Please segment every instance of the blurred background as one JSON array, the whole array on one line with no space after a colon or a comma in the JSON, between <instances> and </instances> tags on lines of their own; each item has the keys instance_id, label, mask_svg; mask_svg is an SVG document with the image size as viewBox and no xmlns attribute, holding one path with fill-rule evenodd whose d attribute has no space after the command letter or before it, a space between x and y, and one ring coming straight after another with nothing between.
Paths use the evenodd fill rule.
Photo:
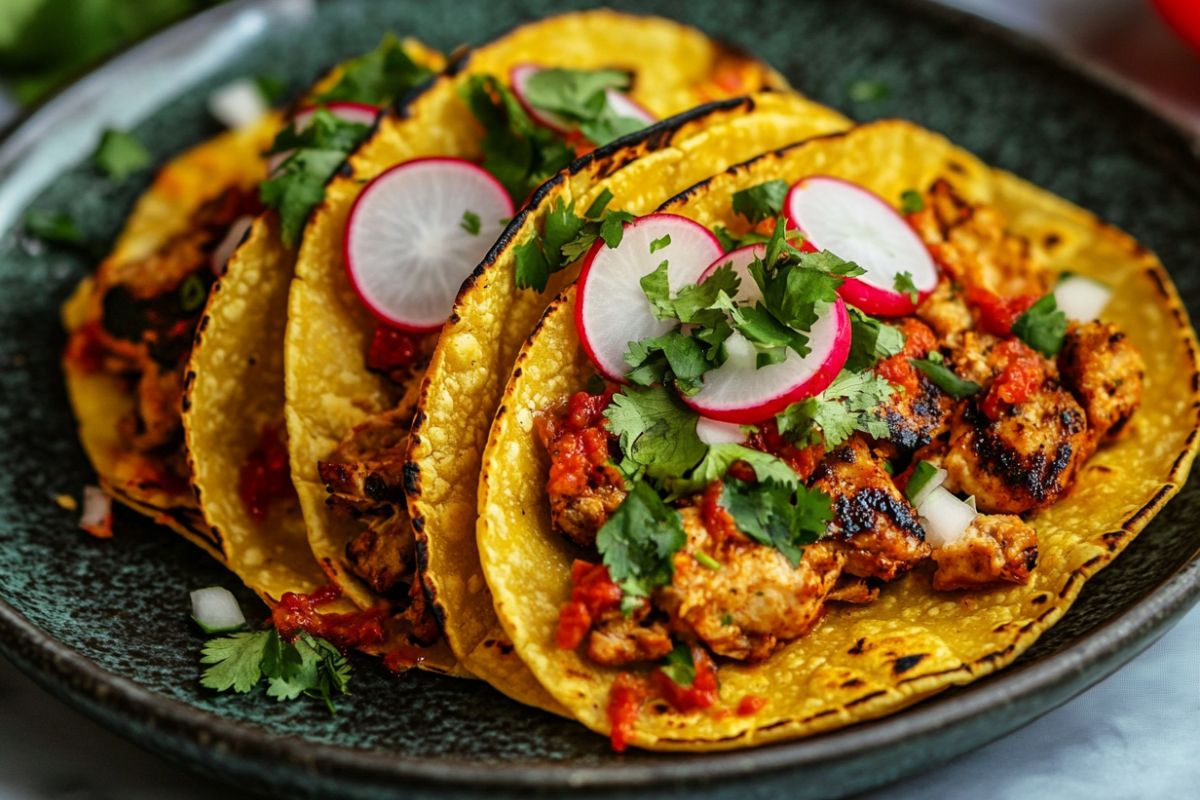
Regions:
<instances>
[{"instance_id":1,"label":"blurred background","mask_svg":"<svg viewBox=\"0 0 1200 800\"><path fill-rule=\"evenodd\" d=\"M940 0L943 4L962 8L1042 39L1070 55L1077 56L1144 95L1176 120L1200 130L1200 0ZM0 127L43 98L116 51L185 16L215 5L224 0L0 0Z\"/></svg>"}]
</instances>

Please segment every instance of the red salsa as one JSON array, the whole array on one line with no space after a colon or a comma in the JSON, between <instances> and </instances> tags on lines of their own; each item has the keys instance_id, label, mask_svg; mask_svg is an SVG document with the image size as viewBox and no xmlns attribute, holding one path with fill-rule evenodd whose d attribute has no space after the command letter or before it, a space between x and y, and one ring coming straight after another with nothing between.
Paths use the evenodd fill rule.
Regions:
<instances>
[{"instance_id":1,"label":"red salsa","mask_svg":"<svg viewBox=\"0 0 1200 800\"><path fill-rule=\"evenodd\" d=\"M747 695L741 698L737 707L737 714L740 716L752 716L762 709L767 704L767 699L763 697L752 695Z\"/></svg>"},{"instance_id":2,"label":"red salsa","mask_svg":"<svg viewBox=\"0 0 1200 800\"><path fill-rule=\"evenodd\" d=\"M556 634L556 644L563 649L573 649L579 646L595 619L606 611L620 607L622 596L621 588L611 580L607 568L602 564L593 564L577 559L572 566L572 588L571 599L560 608L559 622Z\"/></svg>"},{"instance_id":3,"label":"red salsa","mask_svg":"<svg viewBox=\"0 0 1200 800\"><path fill-rule=\"evenodd\" d=\"M978 311L980 326L985 332L998 336L1011 336L1013 323L1038 300L1036 295L1021 295L1010 297L1003 297L980 287L968 287L966 294L966 301Z\"/></svg>"},{"instance_id":4,"label":"red salsa","mask_svg":"<svg viewBox=\"0 0 1200 800\"><path fill-rule=\"evenodd\" d=\"M258 444L248 455L239 472L238 491L240 499L251 518L258 522L263 522L273 502L293 497L294 491L290 476L287 446L282 439L281 425L265 425L261 431Z\"/></svg>"},{"instance_id":5,"label":"red salsa","mask_svg":"<svg viewBox=\"0 0 1200 800\"><path fill-rule=\"evenodd\" d=\"M906 338L903 349L895 355L880 361L875 368L878 375L893 384L901 387L910 395L918 395L921 389L921 385L917 370L911 363L911 358L925 358L937 343L935 335L929 327L913 318L906 318L897 325Z\"/></svg>"},{"instance_id":6,"label":"red salsa","mask_svg":"<svg viewBox=\"0 0 1200 800\"><path fill-rule=\"evenodd\" d=\"M651 677L657 690L678 712L683 713L709 708L717 700L719 687L716 668L711 658L705 649L698 647L692 647L692 655L695 672L694 678L690 686L680 686L659 668L651 671Z\"/></svg>"},{"instance_id":7,"label":"red salsa","mask_svg":"<svg viewBox=\"0 0 1200 800\"><path fill-rule=\"evenodd\" d=\"M759 425L757 430L750 437L747 443L750 447L775 456L787 463L804 481L808 479L824 455L824 445L820 443L799 448L779 433L776 421L772 419ZM742 478L744 477L731 470L735 477ZM750 476L754 475L750 470Z\"/></svg>"},{"instance_id":8,"label":"red salsa","mask_svg":"<svg viewBox=\"0 0 1200 800\"><path fill-rule=\"evenodd\" d=\"M382 606L364 611L347 613L322 613L316 609L341 597L341 589L334 584L329 584L309 594L284 593L272 610L271 617L272 623L282 637L290 640L302 631L326 640L342 650L355 649L376 645L385 641L382 620L386 610Z\"/></svg>"},{"instance_id":9,"label":"red salsa","mask_svg":"<svg viewBox=\"0 0 1200 800\"><path fill-rule=\"evenodd\" d=\"M389 373L405 370L416 360L420 350L418 338L413 334L385 325L381 324L376 327L366 355L366 366L370 371Z\"/></svg>"},{"instance_id":10,"label":"red salsa","mask_svg":"<svg viewBox=\"0 0 1200 800\"><path fill-rule=\"evenodd\" d=\"M624 752L641 708L649 693L648 688L644 681L633 673L621 672L617 677L610 691L607 713L611 728L610 737L612 749L617 752Z\"/></svg>"},{"instance_id":11,"label":"red salsa","mask_svg":"<svg viewBox=\"0 0 1200 800\"><path fill-rule=\"evenodd\" d=\"M594 482L605 483L613 477L609 475L609 444L611 437L603 414L617 388L614 384L597 396L580 391L570 397L562 414L545 414L538 417L537 424L539 435L551 456L550 476L546 486L549 493L569 496L580 494Z\"/></svg>"},{"instance_id":12,"label":"red salsa","mask_svg":"<svg viewBox=\"0 0 1200 800\"><path fill-rule=\"evenodd\" d=\"M997 344L995 351L1002 368L990 387L980 406L981 410L989 419L996 420L1009 407L1026 401L1045 379L1044 365L1037 353L1017 339L1010 339Z\"/></svg>"}]
</instances>

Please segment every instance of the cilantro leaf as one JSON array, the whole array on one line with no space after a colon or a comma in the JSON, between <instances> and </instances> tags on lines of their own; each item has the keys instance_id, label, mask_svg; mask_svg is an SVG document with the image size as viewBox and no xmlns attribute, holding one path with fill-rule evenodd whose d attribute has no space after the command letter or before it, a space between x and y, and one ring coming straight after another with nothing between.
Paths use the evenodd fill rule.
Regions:
<instances>
[{"instance_id":1,"label":"cilantro leaf","mask_svg":"<svg viewBox=\"0 0 1200 800\"><path fill-rule=\"evenodd\" d=\"M734 443L724 443L710 446L699 464L684 478L668 478L662 482L671 493L671 497L678 497L701 490L709 484L724 477L731 465L737 462L743 462L751 468L759 481L770 481L783 485L799 485L799 479L795 471L780 458L765 452Z\"/></svg>"},{"instance_id":2,"label":"cilantro leaf","mask_svg":"<svg viewBox=\"0 0 1200 800\"><path fill-rule=\"evenodd\" d=\"M717 225L712 228L713 234L718 240L724 252L730 252L741 247L751 244L759 244L768 242L770 237L752 231L740 237L732 234L723 226Z\"/></svg>"},{"instance_id":3,"label":"cilantro leaf","mask_svg":"<svg viewBox=\"0 0 1200 800\"><path fill-rule=\"evenodd\" d=\"M628 388L614 395L611 404L604 412L611 432L617 436L624 458L622 469L628 474L645 474L653 479L684 474L705 457L706 447L696 434L697 415L685 406L668 390L660 386L641 390Z\"/></svg>"},{"instance_id":4,"label":"cilantro leaf","mask_svg":"<svg viewBox=\"0 0 1200 800\"><path fill-rule=\"evenodd\" d=\"M559 196L546 219L542 239L544 252L554 272L569 263L562 254L562 248L576 238L580 234L585 222L574 213L574 201L567 205Z\"/></svg>"},{"instance_id":5,"label":"cilantro leaf","mask_svg":"<svg viewBox=\"0 0 1200 800\"><path fill-rule=\"evenodd\" d=\"M673 575L672 555L684 546L686 538L679 513L666 505L650 485L638 480L632 486L630 492L599 531L596 540L597 547L613 581L620 585L626 595L639 598L648 596L653 589L670 583Z\"/></svg>"},{"instance_id":6,"label":"cilantro leaf","mask_svg":"<svg viewBox=\"0 0 1200 800\"><path fill-rule=\"evenodd\" d=\"M34 209L28 212L24 219L24 230L27 235L46 243L74 246L84 245L84 238L74 219L66 212Z\"/></svg>"},{"instance_id":7,"label":"cilantro leaf","mask_svg":"<svg viewBox=\"0 0 1200 800\"><path fill-rule=\"evenodd\" d=\"M551 267L548 260L543 251L539 238L536 235L514 248L515 266L515 279L517 287L523 289L532 288L539 292L544 291L551 272Z\"/></svg>"},{"instance_id":8,"label":"cilantro leaf","mask_svg":"<svg viewBox=\"0 0 1200 800\"><path fill-rule=\"evenodd\" d=\"M752 225L763 220L781 213L784 200L789 190L788 182L781 180L771 180L734 193L731 198L733 211L747 219Z\"/></svg>"},{"instance_id":9,"label":"cilantro leaf","mask_svg":"<svg viewBox=\"0 0 1200 800\"><path fill-rule=\"evenodd\" d=\"M623 238L624 226L635 219L634 215L625 211L614 211L608 213L600 224L599 235L604 241L609 249L618 247Z\"/></svg>"},{"instance_id":10,"label":"cilantro leaf","mask_svg":"<svg viewBox=\"0 0 1200 800\"><path fill-rule=\"evenodd\" d=\"M935 361L931 358L919 359L909 359L913 365L927 376L935 385L955 399L961 399L976 394L981 390L981 386L973 381L959 377L947 366L939 360Z\"/></svg>"},{"instance_id":11,"label":"cilantro leaf","mask_svg":"<svg viewBox=\"0 0 1200 800\"><path fill-rule=\"evenodd\" d=\"M918 212L924 210L925 205L923 196L915 190L909 189L901 193L901 212L906 215Z\"/></svg>"},{"instance_id":12,"label":"cilantro leaf","mask_svg":"<svg viewBox=\"0 0 1200 800\"><path fill-rule=\"evenodd\" d=\"M583 219L576 214L574 201L568 204L559 196L545 219L543 234L536 235L514 249L516 261L516 279L518 288L532 288L540 292L544 291L550 275L561 270L581 257L591 248L598 236L603 237L611 248L618 245L623 235L623 224L634 219L632 214L622 211L609 212L600 219L592 219L592 214L603 214L603 210L613 195L606 190L607 197L603 194L594 201Z\"/></svg>"},{"instance_id":13,"label":"cilantro leaf","mask_svg":"<svg viewBox=\"0 0 1200 800\"><path fill-rule=\"evenodd\" d=\"M609 100L608 90L624 91L629 88L631 79L628 73L615 70L579 70L550 68L539 70L529 77L524 88L525 100L537 110L561 117L574 124L583 135L595 145L600 146L645 127L643 120L621 115Z\"/></svg>"},{"instance_id":14,"label":"cilantro leaf","mask_svg":"<svg viewBox=\"0 0 1200 800\"><path fill-rule=\"evenodd\" d=\"M1011 332L1026 344L1043 355L1052 358L1056 356L1061 348L1068 325L1067 317L1062 311L1058 310L1055 296L1051 293L1040 298L1013 323Z\"/></svg>"},{"instance_id":15,"label":"cilantro leaf","mask_svg":"<svg viewBox=\"0 0 1200 800\"><path fill-rule=\"evenodd\" d=\"M663 236L650 242L650 253L652 254L670 245L672 239L668 233Z\"/></svg>"},{"instance_id":16,"label":"cilantro leaf","mask_svg":"<svg viewBox=\"0 0 1200 800\"><path fill-rule=\"evenodd\" d=\"M857 103L875 102L886 98L890 95L890 90L886 83L876 80L864 80L853 81L848 88L848 93L851 100Z\"/></svg>"},{"instance_id":17,"label":"cilantro leaf","mask_svg":"<svg viewBox=\"0 0 1200 800\"><path fill-rule=\"evenodd\" d=\"M844 369L850 372L860 372L872 368L878 361L895 355L902 351L905 341L904 334L897 328L865 314L855 308L848 306L852 335L851 349Z\"/></svg>"},{"instance_id":18,"label":"cilantro leaf","mask_svg":"<svg viewBox=\"0 0 1200 800\"><path fill-rule=\"evenodd\" d=\"M547 128L535 124L509 90L490 75L472 75L460 89L461 97L485 132L482 148L484 153L483 168L499 180L517 204L521 204L534 189L573 160L575 151L559 136Z\"/></svg>"},{"instance_id":19,"label":"cilantro leaf","mask_svg":"<svg viewBox=\"0 0 1200 800\"><path fill-rule=\"evenodd\" d=\"M911 303L916 305L919 299L919 292L913 281L912 275L909 271L904 271L899 273L895 276L893 286L896 291L901 294L907 294Z\"/></svg>"},{"instance_id":20,"label":"cilantro leaf","mask_svg":"<svg viewBox=\"0 0 1200 800\"><path fill-rule=\"evenodd\" d=\"M720 503L734 519L740 531L753 540L761 544L775 547L786 557L793 567L799 564L803 554L802 545L815 542L825 531L826 523L833 517L830 497L817 489L810 490L801 485L778 484L772 481L747 482L726 475Z\"/></svg>"},{"instance_id":21,"label":"cilantro leaf","mask_svg":"<svg viewBox=\"0 0 1200 800\"><path fill-rule=\"evenodd\" d=\"M467 209L463 214L460 224L460 228L474 236L478 236L481 230L481 219L478 214Z\"/></svg>"},{"instance_id":22,"label":"cilantro leaf","mask_svg":"<svg viewBox=\"0 0 1200 800\"><path fill-rule=\"evenodd\" d=\"M108 177L118 181L146 166L150 163L150 154L142 144L131 134L113 129L107 129L103 133L92 159L95 166Z\"/></svg>"},{"instance_id":23,"label":"cilantro leaf","mask_svg":"<svg viewBox=\"0 0 1200 800\"><path fill-rule=\"evenodd\" d=\"M776 421L781 434L798 443L808 444L817 441L815 427L820 433L827 448L837 447L858 430L874 438L885 438L888 433L887 424L877 412L878 407L890 398L895 389L889 382L877 375L867 372L854 373L844 370L823 392L816 396L791 405L777 416Z\"/></svg>"},{"instance_id":24,"label":"cilantro leaf","mask_svg":"<svg viewBox=\"0 0 1200 800\"><path fill-rule=\"evenodd\" d=\"M342 120L323 108L319 108L302 131L291 124L278 134L269 154L290 153L286 159L260 187L260 197L265 205L279 211L281 222L281 236L287 247L296 244L312 209L324 199L325 186L347 157L368 134L368 126Z\"/></svg>"},{"instance_id":25,"label":"cilantro leaf","mask_svg":"<svg viewBox=\"0 0 1200 800\"><path fill-rule=\"evenodd\" d=\"M276 75L270 74L264 74L253 77L253 81L259 92L268 103L274 103L282 99L287 87L285 80Z\"/></svg>"},{"instance_id":26,"label":"cilantro leaf","mask_svg":"<svg viewBox=\"0 0 1200 800\"><path fill-rule=\"evenodd\" d=\"M335 85L315 98L316 103L327 103L337 101L348 101L380 106L386 105L431 76L433 72L413 61L404 50L402 42L392 33L387 33L376 49L343 64L340 77Z\"/></svg>"},{"instance_id":27,"label":"cilantro leaf","mask_svg":"<svg viewBox=\"0 0 1200 800\"><path fill-rule=\"evenodd\" d=\"M203 672L200 685L219 692L231 689L238 693L247 693L257 684L262 676L262 666L267 650L279 641L277 631L271 630L235 633L221 638L210 639L203 647L201 663L211 665Z\"/></svg>"},{"instance_id":28,"label":"cilantro leaf","mask_svg":"<svg viewBox=\"0 0 1200 800\"><path fill-rule=\"evenodd\" d=\"M692 686L695 679L695 667L691 649L687 644L677 643L664 659L659 667L660 671L678 686L686 688Z\"/></svg>"}]
</instances>

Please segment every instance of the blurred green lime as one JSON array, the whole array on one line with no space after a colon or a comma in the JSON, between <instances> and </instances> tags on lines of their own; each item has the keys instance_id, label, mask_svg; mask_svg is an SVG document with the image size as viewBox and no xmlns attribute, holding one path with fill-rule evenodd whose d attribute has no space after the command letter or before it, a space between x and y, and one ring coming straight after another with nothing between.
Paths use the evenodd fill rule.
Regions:
<instances>
[{"instance_id":1,"label":"blurred green lime","mask_svg":"<svg viewBox=\"0 0 1200 800\"><path fill-rule=\"evenodd\" d=\"M184 16L215 4L221 0L1 0L0 5L0 78L19 104L31 103L73 78L107 55Z\"/></svg>"}]
</instances>

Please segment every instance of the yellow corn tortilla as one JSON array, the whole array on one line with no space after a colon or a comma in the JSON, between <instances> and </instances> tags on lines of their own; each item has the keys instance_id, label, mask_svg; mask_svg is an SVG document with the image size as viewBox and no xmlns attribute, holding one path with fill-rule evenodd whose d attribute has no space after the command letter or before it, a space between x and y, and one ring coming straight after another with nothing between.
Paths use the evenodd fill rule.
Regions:
<instances>
[{"instance_id":1,"label":"yellow corn tortilla","mask_svg":"<svg viewBox=\"0 0 1200 800\"><path fill-rule=\"evenodd\" d=\"M483 132L458 93L471 75L489 74L506 83L511 67L525 63L581 69L622 68L635 74L631 97L656 115L666 116L728 93L713 81L731 72L740 76L740 87L748 91L784 84L767 66L718 45L696 30L667 20L601 10L561 15L525 25L476 50L380 121L375 133L350 160L352 175L336 178L305 230L290 296L286 337L287 419L292 478L300 497L312 549L354 601L365 607L375 602L374 594L345 568L345 546L360 527L332 513L325 503L327 492L317 473L317 462L331 453L346 433L372 416L415 398L419 380L401 388L365 369L364 358L376 322L359 301L345 275L341 254L342 234L350 207L366 182L394 165L423 156L449 156L481 160ZM636 159L663 142L701 133L700 121L665 126L607 159L592 159L595 169L580 179L591 184L608 172L639 168ZM508 335L513 355L546 301L530 293L533 310L512 317ZM465 483L473 505L476 455L461 468L440 473L446 480ZM548 702L530 679L525 690L515 683L496 683L519 698L543 706ZM457 419L452 427L468 422L476 432L478 453L493 408L489 404L477 419ZM648 182L642 189L655 204L684 183L664 188ZM451 582L457 580L457 566L428 552ZM455 645L456 622L442 614L442 622L460 659L466 651ZM842 126L842 117L807 104L836 121L821 130ZM466 572L482 585L473 555ZM763 148L762 142L738 153L740 159ZM494 379L496 396L505 371L502 367ZM748 126L744 138L753 140L759 132ZM478 370L493 370L481 360ZM465 405L474 399L457 397Z\"/></svg>"},{"instance_id":2,"label":"yellow corn tortilla","mask_svg":"<svg viewBox=\"0 0 1200 800\"><path fill-rule=\"evenodd\" d=\"M1128 334L1146 360L1145 396L1124 437L1103 448L1082 468L1072 493L1030 520L1038 532L1040 559L1028 585L965 593L934 593L927 574L917 572L885 587L878 601L865 606L832 606L816 630L757 665L720 667L720 702L707 712L681 714L665 706L644 708L630 743L658 750L709 750L737 748L804 736L887 714L951 686L964 684L1010 664L1067 611L1088 578L1109 563L1183 484L1197 449L1198 378L1195 336L1171 281L1156 257L1126 235L1079 208L1008 173L992 169L938 135L905 122L883 121L771 153L710 179L663 207L704 224L738 227L730 206L731 193L770 179L794 180L816 173L836 176L863 185L896 204L905 189L922 189L945 177L967 201L994 205L1052 271L1072 270L1112 284L1115 296L1103 315ZM485 452L480 497L479 551L498 614L517 653L553 698L592 730L609 732L606 705L617 670L602 668L553 644L559 609L570 593L570 564L575 551L551 529L545 491L548 461L533 432L532 413L583 387L594 370L579 345L573 320L574 286L556 300L519 356ZM712 714L718 707L733 710L746 694L766 699L766 706L752 716Z\"/></svg>"},{"instance_id":3,"label":"yellow corn tortilla","mask_svg":"<svg viewBox=\"0 0 1200 800\"><path fill-rule=\"evenodd\" d=\"M552 296L579 272L576 264L553 277L544 294L515 287L515 248L539 231L552 207L559 201L585 208L606 189L614 195L608 207L640 214L648 212L673 192L759 152L809 136L847 128L849 121L835 112L790 93L767 93L681 118L671 130L655 131L619 151L601 152L543 186L526 211L519 215L460 293L427 372L409 451L409 506L427 562L425 584L442 617L444 629L453 649L469 670L519 700L528 697L536 683L514 654L494 613L475 543L477 480L487 433L516 353Z\"/></svg>"},{"instance_id":4,"label":"yellow corn tortilla","mask_svg":"<svg viewBox=\"0 0 1200 800\"><path fill-rule=\"evenodd\" d=\"M297 253L282 243L277 212L267 211L259 216L230 258L224 275L213 285L190 357L183 418L192 483L207 528L220 543L225 563L252 589L268 600L276 600L285 592L308 593L329 582L309 547L303 517L297 504L277 503L261 523L248 514L238 492L239 472L259 442L262 428L271 425L283 426L284 392L284 333L287 320L287 299ZM408 38L403 48L414 61L437 71L445 65L441 55ZM314 96L335 83L341 70L335 69L309 92ZM444 670L451 666L453 658L430 659L429 667ZM327 610L343 612L353 610L354 604L342 601Z\"/></svg>"},{"instance_id":5,"label":"yellow corn tortilla","mask_svg":"<svg viewBox=\"0 0 1200 800\"><path fill-rule=\"evenodd\" d=\"M251 188L265 178L265 163L260 154L268 148L283 118L272 112L251 126L221 134L183 153L160 169L150 187L137 202L107 259L120 263L144 258L157 250L171 238L186 229L197 209L231 187ZM65 358L63 364L68 392L79 427L79 437L103 487L112 497L168 526L222 561L223 547L218 534L205 525L190 488L168 491L139 483L135 475L151 460L128 449L117 435L118 422L132 412L134 399L126 382L109 374L85 372ZM98 298L92 296L92 280L85 277L62 309L63 324L69 333L84 324Z\"/></svg>"}]
</instances>

